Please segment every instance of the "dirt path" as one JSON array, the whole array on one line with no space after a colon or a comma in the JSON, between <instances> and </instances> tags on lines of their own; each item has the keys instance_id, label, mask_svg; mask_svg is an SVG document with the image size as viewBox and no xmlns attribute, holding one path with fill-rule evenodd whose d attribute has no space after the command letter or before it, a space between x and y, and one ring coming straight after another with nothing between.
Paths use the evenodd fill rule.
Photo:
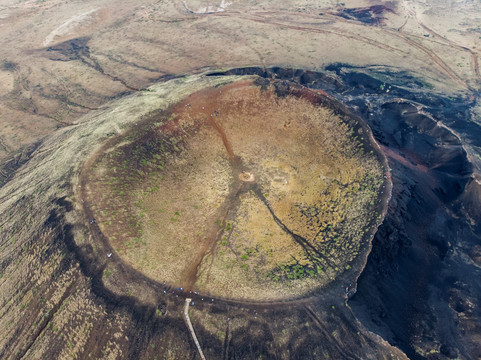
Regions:
<instances>
[{"instance_id":1,"label":"dirt path","mask_svg":"<svg viewBox=\"0 0 481 360\"><path fill-rule=\"evenodd\" d=\"M408 54L404 50L382 43L368 37L346 31L342 32L329 29L321 29L317 23L315 28L311 22L305 24L276 20L275 15L283 15L282 11L277 12L260 12L247 14L235 13L236 12L212 14L215 16L223 16L236 17L255 22L279 26L291 29L305 32L331 34L354 40L371 45L383 50L404 54ZM422 52L433 61L436 66L451 79L461 85L467 87L466 82L454 71L436 54L432 50L428 48L404 34L403 31L404 23L400 28L395 30L380 28L378 30L398 38ZM477 56L472 50L451 41L441 36L430 29L415 18L419 25L429 32L437 35L444 40L446 45L449 45L455 48L469 52L472 57L472 68L478 78L481 78ZM334 18L336 22L351 23L354 21L341 18L337 14L327 13L323 16L327 18ZM319 20L319 18L305 13L303 17L311 19Z\"/></svg>"},{"instance_id":2,"label":"dirt path","mask_svg":"<svg viewBox=\"0 0 481 360\"><path fill-rule=\"evenodd\" d=\"M58 37L64 36L75 31L79 27L88 25L89 22L93 20L91 15L95 13L98 9L96 8L81 14L73 16L60 25L49 33L41 45L43 46L47 46L53 42L57 36Z\"/></svg>"},{"instance_id":3,"label":"dirt path","mask_svg":"<svg viewBox=\"0 0 481 360\"><path fill-rule=\"evenodd\" d=\"M399 53L404 55L406 52L402 50L385 44L370 38L345 31L344 32L325 29L320 29L319 27L315 27L298 24L292 24L288 22L280 20L275 20L272 18L258 14L242 14L238 13L237 17L242 19L260 23L273 25L299 31L315 33L326 34L333 34L345 38L362 42L376 47L380 49ZM216 16L223 16L220 14L216 14ZM232 13L229 17L234 17Z\"/></svg>"},{"instance_id":4,"label":"dirt path","mask_svg":"<svg viewBox=\"0 0 481 360\"><path fill-rule=\"evenodd\" d=\"M188 310L190 303L193 300L190 298L186 298L185 302L184 313L185 319L186 321L191 335L197 348L199 353L202 360L205 360L205 357L200 346L200 344L195 334L190 318L188 314Z\"/></svg>"},{"instance_id":5,"label":"dirt path","mask_svg":"<svg viewBox=\"0 0 481 360\"><path fill-rule=\"evenodd\" d=\"M440 34L427 26L421 21L419 19L415 11L410 8L403 0L403 6L407 9L408 13L417 23L421 27L429 33L437 38L442 39L442 42L436 41L442 44L451 46L460 50L469 52L472 58L472 62L471 65L473 70L478 78L481 79L481 75L479 67L478 58L476 53L471 49L455 42ZM408 20L407 18L402 27L398 29L400 33L402 32L405 24L406 24Z\"/></svg>"}]
</instances>

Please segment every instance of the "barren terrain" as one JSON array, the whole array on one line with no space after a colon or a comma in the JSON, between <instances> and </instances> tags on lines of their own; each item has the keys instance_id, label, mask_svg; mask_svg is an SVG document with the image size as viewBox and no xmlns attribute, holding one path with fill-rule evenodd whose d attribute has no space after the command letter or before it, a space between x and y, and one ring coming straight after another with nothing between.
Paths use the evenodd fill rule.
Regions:
<instances>
[{"instance_id":1,"label":"barren terrain","mask_svg":"<svg viewBox=\"0 0 481 360\"><path fill-rule=\"evenodd\" d=\"M174 359L201 358L184 319L185 298L192 298L189 314L204 355L209 359L477 359L481 357L481 249L481 123L479 49L481 45L480 8L476 2L448 1L283 1L116 1L0 0L0 334L0 359ZM337 180L357 187L373 169L339 158L328 165L323 149L314 146L323 132L314 127L306 134L301 122L291 121L292 137L277 132L273 120L302 112L309 121L312 103L284 96L294 90L323 100L322 117L335 119L347 114L358 122L377 155L376 192L364 200L379 206L377 216L360 217L357 229L371 225L361 257L337 249L326 257L334 270L311 288L309 275L293 300L280 296L295 279L275 270L290 264L288 254L298 254L289 236L269 237L278 230L266 208L304 238L315 239L308 216L297 217L288 196L313 198L337 171ZM283 100L267 107L273 112L262 127L256 120L236 132L239 114L251 116L248 109L209 125L190 138L189 146L203 155L194 173L186 168L192 152L172 151L169 165L128 195L103 198L115 189L116 179L94 186L96 173L89 180L86 169L103 170L97 162L120 139L144 128L145 124L168 113L179 113L178 119L187 123L197 116L226 112L218 102L205 109L185 106L206 88L216 91L230 82L255 81L279 84L276 90ZM236 212L225 212L220 233L211 226L217 256L195 263L196 243L171 240L172 255L187 254L195 261L185 261L172 277L194 265L195 277L168 278L167 256L155 265L153 259L166 255L149 245L162 234L187 237L177 226L194 227L198 207L223 213L222 202L235 184L251 190L236 199ZM210 296L206 269L220 268L231 260L237 275L217 285L227 290ZM256 267L273 275L265 296L259 296L239 274ZM272 262L254 256L251 232L264 227L257 241L271 246ZM322 218L339 224L345 210L353 207L350 198L342 209L327 211ZM133 224L111 227L130 211ZM229 231L239 245L219 254L233 238L222 239ZM259 141L273 142L268 136L283 140L272 147L257 147ZM296 184L292 162L307 176ZM236 156L247 166L231 172ZM236 282L242 285L247 295L235 297ZM350 265L349 271L335 270L337 264ZM111 203L119 211L107 213L105 207ZM204 199L188 188L202 188ZM178 182L179 189L160 192ZM293 249L279 252L278 243ZM328 174L320 182L313 173ZM316 156L324 161L301 162ZM159 133L170 131L159 124ZM155 224L172 224L161 229Z\"/></svg>"}]
</instances>

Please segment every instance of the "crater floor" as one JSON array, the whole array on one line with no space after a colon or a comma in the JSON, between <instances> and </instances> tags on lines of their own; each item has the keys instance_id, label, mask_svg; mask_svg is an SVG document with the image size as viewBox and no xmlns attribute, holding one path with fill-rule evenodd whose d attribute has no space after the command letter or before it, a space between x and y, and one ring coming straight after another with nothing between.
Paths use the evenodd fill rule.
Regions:
<instances>
[{"instance_id":1,"label":"crater floor","mask_svg":"<svg viewBox=\"0 0 481 360\"><path fill-rule=\"evenodd\" d=\"M378 216L376 211L383 173L366 130L346 114L326 106L324 94L300 87L286 88L279 82L257 84L251 80L242 80L219 87L205 89L191 95L162 113L153 112L124 136L114 139L103 149L87 172L89 180L85 189L85 199L102 231L108 238L116 252L133 267L153 279L187 289L220 297L256 300L295 298L303 296L329 283L340 274L351 269L352 262L366 250L365 241Z\"/></svg>"}]
</instances>

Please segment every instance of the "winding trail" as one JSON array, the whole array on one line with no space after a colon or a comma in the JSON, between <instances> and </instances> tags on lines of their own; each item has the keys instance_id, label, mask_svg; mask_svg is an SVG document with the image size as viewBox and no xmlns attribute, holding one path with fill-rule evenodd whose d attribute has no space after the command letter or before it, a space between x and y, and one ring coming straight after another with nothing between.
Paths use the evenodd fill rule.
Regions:
<instances>
[{"instance_id":1,"label":"winding trail","mask_svg":"<svg viewBox=\"0 0 481 360\"><path fill-rule=\"evenodd\" d=\"M192 299L190 298L186 298L185 301L184 314L190 333L199 352L200 356L202 360L205 360L205 357L200 346L200 344L195 334L190 318L188 314L188 310L190 303Z\"/></svg>"},{"instance_id":2,"label":"winding trail","mask_svg":"<svg viewBox=\"0 0 481 360\"><path fill-rule=\"evenodd\" d=\"M443 40L439 43L453 47L459 50L469 52L472 58L471 63L472 70L481 81L481 73L479 67L478 57L475 51L472 49L463 45L461 45L455 42L435 31L424 24L418 17L416 13L406 2L407 1L402 1L403 5L406 9L408 13L416 22L416 23L430 34L439 38ZM408 20L407 18L403 25L399 30L399 32L402 32L404 26Z\"/></svg>"}]
</instances>

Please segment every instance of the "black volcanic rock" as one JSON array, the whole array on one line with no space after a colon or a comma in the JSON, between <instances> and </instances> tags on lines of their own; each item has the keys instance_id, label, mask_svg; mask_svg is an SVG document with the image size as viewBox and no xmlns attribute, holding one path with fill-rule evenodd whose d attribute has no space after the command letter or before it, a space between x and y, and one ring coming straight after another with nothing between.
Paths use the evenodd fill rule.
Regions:
<instances>
[{"instance_id":1,"label":"black volcanic rock","mask_svg":"<svg viewBox=\"0 0 481 360\"><path fill-rule=\"evenodd\" d=\"M446 356L451 359L454 359L458 357L458 352L456 348L449 346L443 344L442 346L441 344L440 350L441 354L445 355Z\"/></svg>"}]
</instances>

